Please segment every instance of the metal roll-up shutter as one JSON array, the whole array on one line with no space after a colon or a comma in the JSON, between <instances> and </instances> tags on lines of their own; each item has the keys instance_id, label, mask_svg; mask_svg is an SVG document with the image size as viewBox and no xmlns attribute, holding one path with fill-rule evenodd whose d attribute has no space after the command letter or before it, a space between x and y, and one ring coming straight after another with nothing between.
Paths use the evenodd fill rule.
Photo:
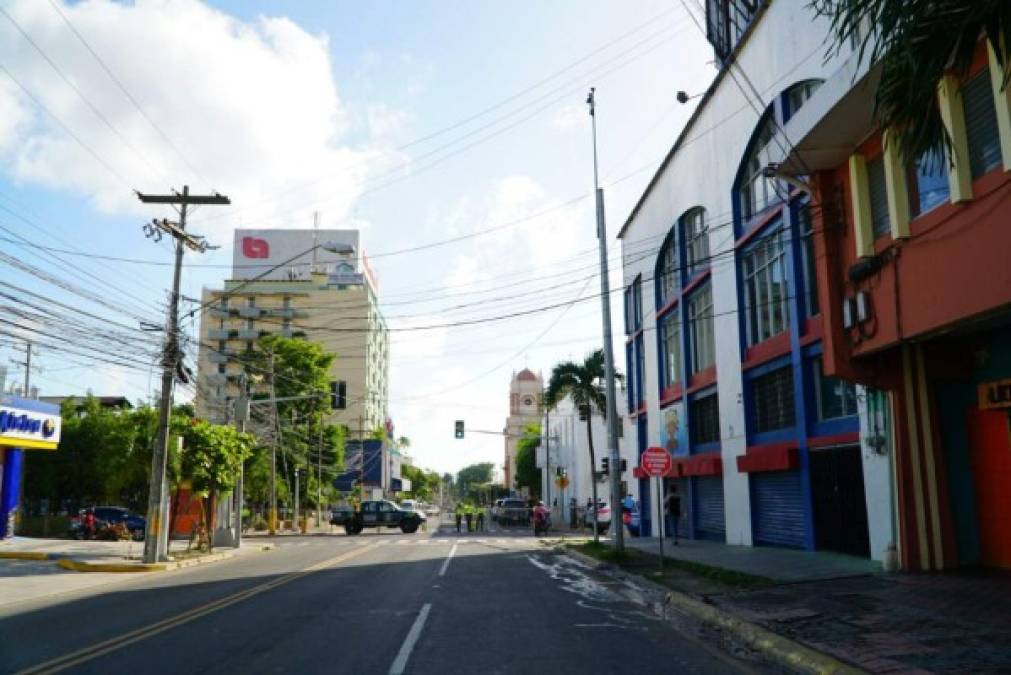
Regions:
<instances>
[{"instance_id":1,"label":"metal roll-up shutter","mask_svg":"<svg viewBox=\"0 0 1011 675\"><path fill-rule=\"evenodd\" d=\"M652 535L652 521L656 518L651 507L650 490L652 479L640 479L640 492L640 528L641 536L647 537Z\"/></svg>"},{"instance_id":2,"label":"metal roll-up shutter","mask_svg":"<svg viewBox=\"0 0 1011 675\"><path fill-rule=\"evenodd\" d=\"M693 479L696 526L695 531L697 538L725 541L725 522L724 493L722 476L700 476Z\"/></svg>"},{"instance_id":3,"label":"metal roll-up shutter","mask_svg":"<svg viewBox=\"0 0 1011 675\"><path fill-rule=\"evenodd\" d=\"M778 471L772 472L754 473L750 475L753 533L754 543L759 544L803 548L805 543L805 510L800 471Z\"/></svg>"}]
</instances>

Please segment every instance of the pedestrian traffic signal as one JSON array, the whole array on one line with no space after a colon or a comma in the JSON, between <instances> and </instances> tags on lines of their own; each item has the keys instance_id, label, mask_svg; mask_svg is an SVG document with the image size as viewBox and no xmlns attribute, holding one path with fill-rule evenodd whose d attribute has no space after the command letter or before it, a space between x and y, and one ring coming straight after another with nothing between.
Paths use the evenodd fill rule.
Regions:
<instances>
[{"instance_id":1,"label":"pedestrian traffic signal","mask_svg":"<svg viewBox=\"0 0 1011 675\"><path fill-rule=\"evenodd\" d=\"M455 420L455 439L464 439L464 420Z\"/></svg>"}]
</instances>

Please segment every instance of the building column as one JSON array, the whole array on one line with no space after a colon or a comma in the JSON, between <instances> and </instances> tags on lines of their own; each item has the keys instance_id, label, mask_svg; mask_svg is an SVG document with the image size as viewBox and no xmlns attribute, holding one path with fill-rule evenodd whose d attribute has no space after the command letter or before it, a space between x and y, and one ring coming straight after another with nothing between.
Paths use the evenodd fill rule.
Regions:
<instances>
[{"instance_id":1,"label":"building column","mask_svg":"<svg viewBox=\"0 0 1011 675\"><path fill-rule=\"evenodd\" d=\"M19 507L21 476L23 461L23 450L16 448L8 448L1 450L4 454L3 465L3 474L0 480L0 539L14 536L15 521Z\"/></svg>"}]
</instances>

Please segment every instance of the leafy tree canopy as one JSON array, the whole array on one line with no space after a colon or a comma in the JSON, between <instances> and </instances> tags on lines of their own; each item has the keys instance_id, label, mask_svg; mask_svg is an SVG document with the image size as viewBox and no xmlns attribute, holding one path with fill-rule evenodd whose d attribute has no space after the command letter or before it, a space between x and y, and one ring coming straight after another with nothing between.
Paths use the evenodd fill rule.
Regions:
<instances>
[{"instance_id":1,"label":"leafy tree canopy","mask_svg":"<svg viewBox=\"0 0 1011 675\"><path fill-rule=\"evenodd\" d=\"M828 16L831 22L832 42L829 53L838 51L856 39L860 58L874 62L881 61L882 72L876 93L875 114L880 128L892 130L902 156L912 159L951 144L936 105L937 83L950 67L959 78L967 74L981 35L988 36L1008 84L1008 47L1011 43L1011 3L1006 0L813 0L811 4L819 14Z\"/></svg>"}]
</instances>

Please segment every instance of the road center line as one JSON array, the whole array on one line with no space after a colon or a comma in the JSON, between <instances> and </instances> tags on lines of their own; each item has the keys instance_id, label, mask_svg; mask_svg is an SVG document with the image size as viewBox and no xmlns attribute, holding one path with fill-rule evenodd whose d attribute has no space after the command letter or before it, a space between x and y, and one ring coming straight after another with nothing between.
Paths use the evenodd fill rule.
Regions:
<instances>
[{"instance_id":1,"label":"road center line","mask_svg":"<svg viewBox=\"0 0 1011 675\"><path fill-rule=\"evenodd\" d=\"M376 544L369 544L305 568L251 588L243 590L203 605L112 638L19 671L17 675L34 675L60 672L184 624L211 613L283 585L312 573L335 565L374 549Z\"/></svg>"},{"instance_id":2,"label":"road center line","mask_svg":"<svg viewBox=\"0 0 1011 675\"><path fill-rule=\"evenodd\" d=\"M405 639L389 671L389 675L402 675L405 669L413 648L419 637L431 608L431 603L426 603L422 608Z\"/></svg>"},{"instance_id":3,"label":"road center line","mask_svg":"<svg viewBox=\"0 0 1011 675\"><path fill-rule=\"evenodd\" d=\"M438 574L440 577L444 576L451 560L455 554L458 544L454 543L441 568Z\"/></svg>"}]
</instances>

